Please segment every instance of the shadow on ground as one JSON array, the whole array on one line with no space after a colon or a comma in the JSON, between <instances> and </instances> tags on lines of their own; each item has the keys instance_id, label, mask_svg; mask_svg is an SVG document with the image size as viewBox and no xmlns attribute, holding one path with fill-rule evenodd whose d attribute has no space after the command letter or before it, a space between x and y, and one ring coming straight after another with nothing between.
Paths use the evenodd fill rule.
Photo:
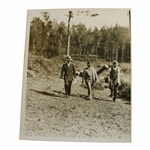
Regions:
<instances>
[{"instance_id":1,"label":"shadow on ground","mask_svg":"<svg viewBox=\"0 0 150 150\"><path fill-rule=\"evenodd\" d=\"M29 89L32 91L39 93L43 95L55 97L62 97L60 98L64 97L65 93L61 92L62 91L53 90L52 93L45 91L41 91L33 89ZM88 97L84 95L80 94L72 94L71 97L80 98L84 99L84 100L88 101ZM99 98L93 97L93 100L100 101L104 101L107 102L105 101L109 102L113 102L113 101L101 98ZM129 103L125 103L129 105L131 104ZM55 94L56 93L58 94Z\"/></svg>"},{"instance_id":2,"label":"shadow on ground","mask_svg":"<svg viewBox=\"0 0 150 150\"><path fill-rule=\"evenodd\" d=\"M39 93L43 95L56 97L63 97L61 95L57 95L53 93L50 93L45 91L41 91L33 89L29 89L32 91Z\"/></svg>"}]
</instances>

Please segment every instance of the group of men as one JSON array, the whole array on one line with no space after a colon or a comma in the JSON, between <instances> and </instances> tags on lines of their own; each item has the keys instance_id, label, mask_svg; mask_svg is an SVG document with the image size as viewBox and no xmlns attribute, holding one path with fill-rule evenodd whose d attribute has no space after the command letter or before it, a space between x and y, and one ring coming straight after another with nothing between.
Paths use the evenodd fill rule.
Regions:
<instances>
[{"instance_id":1,"label":"group of men","mask_svg":"<svg viewBox=\"0 0 150 150\"><path fill-rule=\"evenodd\" d=\"M71 94L71 88L72 82L73 80L76 85L76 69L73 63L71 63L72 59L71 56L67 56L66 59L66 63L62 65L61 74L61 80L62 82L64 79L64 84L66 96L67 99ZM97 72L93 66L92 65L91 61L88 61L87 63L87 67L84 69L83 74L82 80L82 84L86 83L88 90L88 99L91 100L92 98L92 88L94 84L94 83L99 82L99 78L98 77ZM110 96L113 97L113 101L115 102L116 101L117 93L117 87L121 85L120 80L120 70L118 66L118 62L116 61L114 61L112 67L110 67L108 71L108 76L110 85L110 89L111 93Z\"/></svg>"}]
</instances>

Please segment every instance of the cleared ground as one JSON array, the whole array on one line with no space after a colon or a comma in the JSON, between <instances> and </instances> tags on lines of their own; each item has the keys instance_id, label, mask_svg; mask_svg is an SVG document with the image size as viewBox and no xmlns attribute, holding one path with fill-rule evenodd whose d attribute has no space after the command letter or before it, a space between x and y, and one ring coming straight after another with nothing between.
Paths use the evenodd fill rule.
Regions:
<instances>
[{"instance_id":1,"label":"cleared ground","mask_svg":"<svg viewBox=\"0 0 150 150\"><path fill-rule=\"evenodd\" d=\"M87 92L86 88L81 87L81 78L77 78L77 84L72 86L72 94L69 98L65 98L64 89L64 83L59 80L60 73L58 68L54 67L54 71L50 74L42 77L28 77L27 81L27 85L25 113L25 132L26 136L33 137L31 136L44 137L81 138L96 138L100 141L104 139L126 139L130 142L131 130L131 105L129 101L122 99L118 98L115 103L111 100L113 99L107 96L111 93L108 89L100 90L93 90L93 101L86 100ZM76 62L80 67L79 62Z\"/></svg>"}]
</instances>

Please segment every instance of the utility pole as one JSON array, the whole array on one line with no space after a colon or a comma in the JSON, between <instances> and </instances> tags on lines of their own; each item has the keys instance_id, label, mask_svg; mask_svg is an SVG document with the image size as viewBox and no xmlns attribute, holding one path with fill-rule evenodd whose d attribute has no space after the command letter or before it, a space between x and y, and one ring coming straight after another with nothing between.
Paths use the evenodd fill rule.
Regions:
<instances>
[{"instance_id":1,"label":"utility pole","mask_svg":"<svg viewBox=\"0 0 150 150\"><path fill-rule=\"evenodd\" d=\"M130 32L131 34L131 13L129 9L129 20Z\"/></svg>"},{"instance_id":2,"label":"utility pole","mask_svg":"<svg viewBox=\"0 0 150 150\"><path fill-rule=\"evenodd\" d=\"M130 36L131 34L131 11L129 9L129 13L126 15L129 15L129 24Z\"/></svg>"},{"instance_id":3,"label":"utility pole","mask_svg":"<svg viewBox=\"0 0 150 150\"><path fill-rule=\"evenodd\" d=\"M131 37L131 12L130 9L128 14L129 16L129 28L130 32L129 30L130 34L130 39ZM131 49L131 43L130 44L130 51ZM131 50L130 52L130 57L131 55ZM131 42L131 38L130 41Z\"/></svg>"},{"instance_id":4,"label":"utility pole","mask_svg":"<svg viewBox=\"0 0 150 150\"><path fill-rule=\"evenodd\" d=\"M73 15L72 11L69 11L69 15L68 24L68 41L67 54L68 56L70 53L70 20L73 16Z\"/></svg>"}]
</instances>

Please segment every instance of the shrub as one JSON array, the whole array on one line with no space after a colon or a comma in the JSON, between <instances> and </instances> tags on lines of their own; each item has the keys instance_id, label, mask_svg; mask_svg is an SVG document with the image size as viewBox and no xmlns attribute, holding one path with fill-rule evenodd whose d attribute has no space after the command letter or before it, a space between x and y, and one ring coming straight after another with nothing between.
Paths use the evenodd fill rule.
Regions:
<instances>
[{"instance_id":1,"label":"shrub","mask_svg":"<svg viewBox=\"0 0 150 150\"><path fill-rule=\"evenodd\" d=\"M132 101L131 100L131 85L129 81L125 81L122 83L123 89L124 90L120 90L118 94L119 97L124 99Z\"/></svg>"}]
</instances>

